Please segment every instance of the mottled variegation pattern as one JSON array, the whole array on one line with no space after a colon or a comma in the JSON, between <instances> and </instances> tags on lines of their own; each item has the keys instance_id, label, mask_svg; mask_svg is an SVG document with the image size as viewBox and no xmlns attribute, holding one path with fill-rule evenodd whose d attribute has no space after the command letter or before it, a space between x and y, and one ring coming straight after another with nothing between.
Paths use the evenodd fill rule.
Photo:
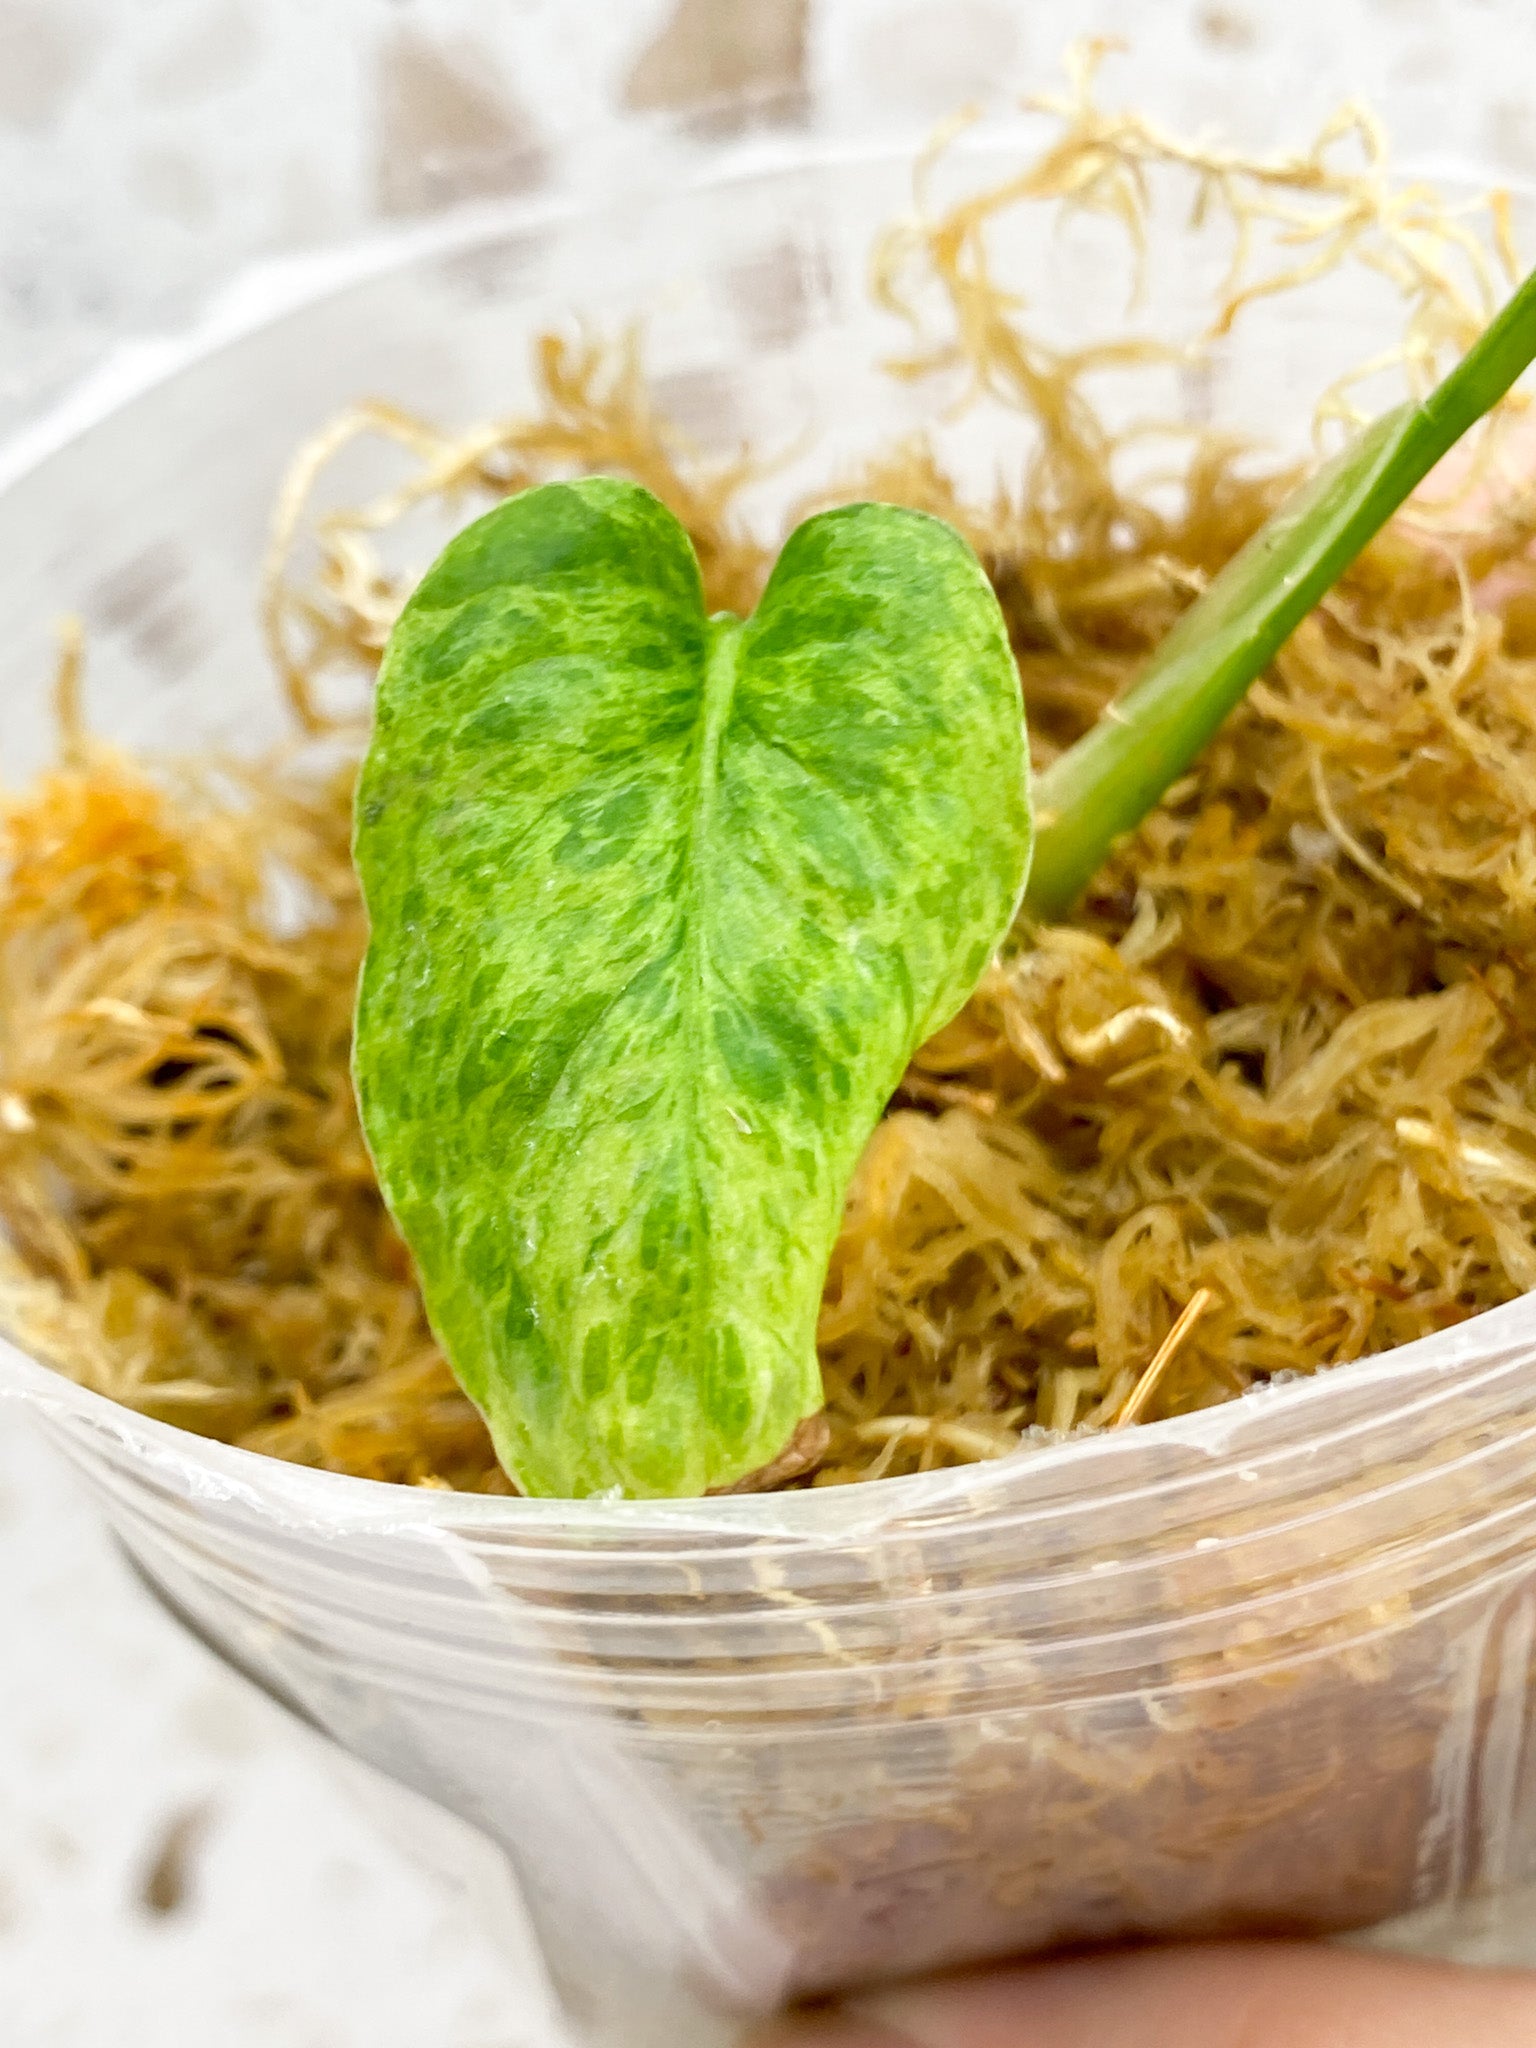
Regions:
<instances>
[{"instance_id":1,"label":"mottled variegation pattern","mask_svg":"<svg viewBox=\"0 0 1536 2048\"><path fill-rule=\"evenodd\" d=\"M791 537L752 619L707 618L689 539L659 501L627 482L590 478L511 498L453 541L408 604L389 647L359 802L357 852L373 930L360 1001L356 1079L384 1190L417 1259L430 1313L458 1376L486 1413L508 1471L538 1495L690 1495L732 1482L774 1458L822 1399L813 1333L827 1264L852 1168L913 1048L958 1008L1011 919L1026 875L1030 828L1021 702L1002 617L974 556L942 522L889 506L857 505L814 517Z\"/></svg>"}]
</instances>

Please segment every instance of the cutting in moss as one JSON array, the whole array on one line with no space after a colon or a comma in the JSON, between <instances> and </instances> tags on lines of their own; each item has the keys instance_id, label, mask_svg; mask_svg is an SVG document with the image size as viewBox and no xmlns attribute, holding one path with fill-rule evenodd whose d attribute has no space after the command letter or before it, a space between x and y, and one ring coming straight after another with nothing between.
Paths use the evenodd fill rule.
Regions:
<instances>
[{"instance_id":1,"label":"cutting in moss","mask_svg":"<svg viewBox=\"0 0 1536 2048\"><path fill-rule=\"evenodd\" d=\"M1276 514L1187 614L1138 685L1050 771L1035 848L1019 687L1002 612L979 564L954 529L922 513L865 503L818 515L793 533L750 620L706 615L697 559L674 515L637 484L600 478L545 485L510 499L453 540L405 606L382 665L372 746L359 788L356 851L372 928L356 1031L357 1090L383 1190L417 1262L433 1327L521 1489L540 1494L688 1495L790 1469L823 1404L814 1330L853 1168L915 1051L958 1011L1013 924L1035 859L1032 905L1059 913L1192 760L1289 632L1415 486L1536 355L1536 278L1530 279L1437 391L1380 419Z\"/></svg>"},{"instance_id":2,"label":"cutting in moss","mask_svg":"<svg viewBox=\"0 0 1536 2048\"><path fill-rule=\"evenodd\" d=\"M749 624L775 564L779 513L753 517L755 456L700 457L667 422L634 343L540 341L531 411L448 435L384 405L359 405L300 454L280 507L265 604L280 690L320 746L243 761L122 757L97 744L66 687L66 759L7 808L0 1189L9 1233L0 1312L34 1349L123 1403L274 1456L385 1480L477 1490L632 1490L848 1482L1003 1455L1030 1438L1162 1418L1406 1343L1536 1286L1521 963L1534 957L1521 882L1536 742L1528 672L1532 601L1517 405L1470 452L1471 492L1444 476L1357 556L1361 541L1514 362L1526 295L1474 350L1501 291L1500 226L1474 247L1465 212L1395 190L1340 125L1295 160L1217 159L1083 101L1039 165L883 236L874 273L883 303L918 320L918 344L895 372L930 380L932 437L922 445L875 440L858 471L810 475L815 505L855 500L793 542L780 583L818 533L860 543L871 575L907 550L878 624L921 652L934 717L946 638L922 607L927 576L965 587L979 649L1006 627L1012 667L979 658L956 685L995 740L1028 704L1038 835L1023 916L1008 922L1024 863L1015 817L983 799L1004 753L935 754L931 792L956 829L910 814L910 787L864 815L854 747L801 811L869 836L887 886L963 869L964 886L923 908L916 964L904 916L864 930L911 979L911 1018L882 1010L856 950L788 981L803 1007L842 1002L853 1047L842 1099L818 1041L795 1073L814 1195L790 1218L764 1172L757 1253L782 1284L773 1341L748 1347L747 1232L702 1247L742 1351L739 1385L654 1348L649 1407L573 1309L538 1404L519 1391L517 1353L551 1307L508 1298L478 1355L466 1338L505 1276L432 1239L434 1172L461 1221L494 1173L508 1227L566 1199L606 1280L648 1240L601 1175L573 1190L573 1131L521 1112L487 1138L449 1102L413 1134L379 1127L465 1070L387 1049L368 1112L381 1167L420 1257L412 1261L383 1206L350 1081L354 993L367 932L349 842L364 721L347 722L347 671L362 705L419 572L421 514L461 526L468 495L515 524L544 483L569 507L618 490L693 597L669 614L680 721L751 699L761 620ZM1159 343L1113 326L1101 344L1053 353L987 254L987 223L1014 205L1075 209L1142 163L1214 180L1218 206L1284 218L1280 249L1248 238L1195 349L1220 333L1241 370L1264 360L1260 292L1325 298L1297 219L1332 265L1387 273L1410 308L1401 355L1418 389L1460 349L1472 363L1428 409L1388 415L1258 543L1296 483L1256 446L1191 424L1161 499L1142 487L1144 443L1093 410L1101 371L1162 392ZM462 902L433 952L456 1033L528 873L499 844L529 792L507 741L513 704L466 792L463 750L398 759L427 853L382 882L407 904L431 871ZM538 1095L549 1049L610 950L663 774L632 774L598 804L547 731L526 755L568 811L558 841L587 888L546 957L528 1059L502 1042L502 1082ZM826 937L791 879L729 933L733 984ZM972 392L1024 438L999 461L997 495L948 463L947 408ZM469 621L493 651L503 590L405 617L395 647L448 655ZM388 442L404 483L353 511L327 469L359 439ZM824 647L838 683L801 705L824 736L862 645L847 608ZM433 805L475 813L489 869L454 880L455 841L427 830ZM650 1329L692 1323L654 1226ZM733 1095L719 1160L756 1158L775 1127ZM802 837L774 826L747 880L779 879ZM620 704L653 734L663 670L649 669ZM303 916L274 928L268 882L276 865ZM438 1343L498 1423L505 1467ZM710 831L742 789L727 747ZM529 1194L521 1141L556 1164ZM383 700L411 679L391 654ZM494 1088L496 1045L469 1080ZM1261 686L1221 724L1263 658ZM630 597L656 599L642 562Z\"/></svg>"}]
</instances>

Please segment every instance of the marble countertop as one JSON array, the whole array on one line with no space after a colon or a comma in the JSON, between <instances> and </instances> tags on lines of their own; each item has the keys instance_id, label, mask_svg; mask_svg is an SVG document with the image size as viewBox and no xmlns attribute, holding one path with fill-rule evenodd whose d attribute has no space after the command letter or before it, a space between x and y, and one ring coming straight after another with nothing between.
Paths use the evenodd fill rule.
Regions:
<instances>
[{"instance_id":1,"label":"marble countertop","mask_svg":"<svg viewBox=\"0 0 1536 2048\"><path fill-rule=\"evenodd\" d=\"M479 2048L543 2048L536 2012L511 1966L453 1884L422 1870L386 1837L315 1739L185 1635L134 1581L79 1486L30 1424L0 1407L0 1880L0 2036L9 2048Z\"/></svg>"}]
</instances>

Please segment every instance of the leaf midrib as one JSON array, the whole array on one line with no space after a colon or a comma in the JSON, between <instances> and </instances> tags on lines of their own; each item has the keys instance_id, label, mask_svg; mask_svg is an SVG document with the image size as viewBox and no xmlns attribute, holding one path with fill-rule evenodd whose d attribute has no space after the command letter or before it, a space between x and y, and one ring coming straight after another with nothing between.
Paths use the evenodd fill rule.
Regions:
<instances>
[{"instance_id":1,"label":"leaf midrib","mask_svg":"<svg viewBox=\"0 0 1536 2048\"><path fill-rule=\"evenodd\" d=\"M685 1164L696 1229L704 1233L709 1227L703 1201L700 1088L706 1068L710 1026L708 984L711 968L708 940L707 893L715 871L712 841L723 739L734 701L745 623L730 613L719 613L709 618L707 650L700 710L700 726L684 866L684 906L683 985L681 996L688 1113L684 1121ZM712 1301L693 1295L696 1331L703 1333L714 1321ZM707 1275L708 1261L700 1269Z\"/></svg>"}]
</instances>

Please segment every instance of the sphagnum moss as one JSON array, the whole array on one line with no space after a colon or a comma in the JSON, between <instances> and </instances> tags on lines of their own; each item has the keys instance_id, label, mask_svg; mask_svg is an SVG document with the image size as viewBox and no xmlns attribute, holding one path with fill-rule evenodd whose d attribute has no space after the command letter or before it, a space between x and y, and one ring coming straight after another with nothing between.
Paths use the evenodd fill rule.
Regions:
<instances>
[{"instance_id":1,"label":"sphagnum moss","mask_svg":"<svg viewBox=\"0 0 1536 2048\"><path fill-rule=\"evenodd\" d=\"M862 1162L829 1275L819 1339L832 1433L818 1484L999 1455L1033 1427L1059 1432L1114 1423L1192 1300L1141 1419L1222 1402L1276 1372L1307 1372L1412 1340L1536 1285L1536 1039L1524 997L1536 959L1536 516L1494 457L1518 444L1518 421L1449 499L1413 508L1367 550L1160 808L1115 851L1070 923L1030 932L914 1062ZM0 1202L9 1231L4 1318L68 1372L128 1404L277 1456L406 1483L504 1490L484 1429L438 1355L361 1141L348 1078L353 991L365 930L347 845L357 725L326 710L329 670L372 668L405 594L373 540L424 501L492 498L549 476L601 468L640 479L680 516L699 554L710 605L749 611L771 561L736 512L753 464L701 465L648 399L637 348L544 340L538 414L455 438L382 407L359 408L300 458L278 514L265 606L280 684L310 740L260 764L128 762L70 722L61 766L9 803L0 928ZM1120 342L1064 355L1040 344L986 260L988 228L1016 204L1098 208L1140 233L1149 171L1180 170L1246 230L1213 327L1230 328L1250 300L1360 259L1392 276L1410 305L1403 360L1419 382L1486 317L1505 222L1479 242L1467 218L1385 178L1375 128L1353 113L1295 158L1261 164L1190 146L1101 106L1080 74L1054 146L1012 182L894 229L877 254L877 288L900 311L935 285L951 319L895 369L1023 409L1039 427L1039 449L1016 494L966 501L930 448L909 444L827 496L879 496L949 518L975 546L1006 612L1041 766L1086 729L1283 495L1230 445L1193 443L1176 506L1126 485L1084 379L1153 350ZM298 584L288 564L317 472L354 435L394 439L417 466L391 497L317 525L318 569ZM273 921L274 869L309 908L302 920Z\"/></svg>"}]
</instances>

